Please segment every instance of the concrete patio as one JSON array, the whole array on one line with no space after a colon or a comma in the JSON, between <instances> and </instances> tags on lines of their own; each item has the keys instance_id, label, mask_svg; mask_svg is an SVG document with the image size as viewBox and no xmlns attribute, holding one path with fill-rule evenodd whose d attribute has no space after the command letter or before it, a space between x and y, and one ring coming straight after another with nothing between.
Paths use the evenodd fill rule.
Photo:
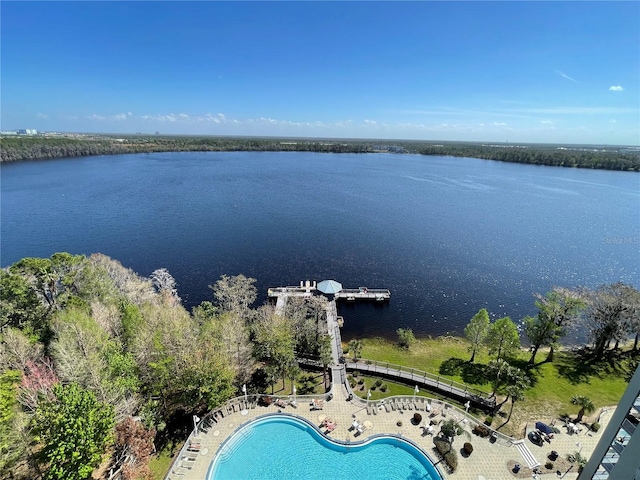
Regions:
<instances>
[{"instance_id":1,"label":"concrete patio","mask_svg":"<svg viewBox=\"0 0 640 480\"><path fill-rule=\"evenodd\" d=\"M598 441L599 433L587 432L586 427L578 434L570 434L559 419L555 424L561 431L551 442L539 447L526 438L523 443L528 448L518 447L515 439L499 434L494 438L482 438L471 433L478 420L455 406L423 396L415 397L422 422L415 426L412 421L416 408L413 396L391 397L384 401L368 402L352 396L341 383L334 383L329 396L296 396L297 408L288 404L294 396L271 398L283 400L287 406L278 406L274 403L268 406L258 406L256 396L240 397L232 400L203 419L198 432L193 431L168 474L167 479L183 479L204 480L214 456L224 441L245 424L262 415L287 413L305 418L319 428L323 417L331 417L338 425L328 436L342 442L357 442L378 434L400 435L418 445L440 469L445 479L478 480L503 480L535 476L527 467L527 459L520 451L528 449L544 474L538 478L577 478L577 466L567 472L563 471L558 474L556 468L546 473L547 456L553 449L564 459L567 454L579 451L588 458ZM447 473L446 465L439 463L440 458L434 450L433 436L424 433L431 419L438 423L434 427L434 435L438 435L440 422L453 418L466 431L454 440L453 446L458 453L458 469L453 473ZM369 426L361 435L355 436L355 430L349 430L355 418ZM464 442L473 443L473 453L466 458L461 451ZM324 399L322 410L313 409L312 398ZM600 420L602 433L608 422L610 414L603 413ZM518 462L523 467L516 475L509 467ZM398 403L410 408L392 409ZM334 373L334 382L343 377ZM194 447L191 452L187 449L192 443ZM431 412L425 410L430 402Z\"/></svg>"}]
</instances>

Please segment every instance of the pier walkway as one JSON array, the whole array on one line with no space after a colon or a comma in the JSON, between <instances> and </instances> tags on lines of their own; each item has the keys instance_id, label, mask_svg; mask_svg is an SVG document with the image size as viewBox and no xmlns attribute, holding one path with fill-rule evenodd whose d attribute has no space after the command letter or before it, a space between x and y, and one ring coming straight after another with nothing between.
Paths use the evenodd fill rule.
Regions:
<instances>
[{"instance_id":1,"label":"pier walkway","mask_svg":"<svg viewBox=\"0 0 640 480\"><path fill-rule=\"evenodd\" d=\"M362 287L356 288L344 288L332 295L334 300L346 300L350 301L361 300L366 300L385 301L390 299L392 293L387 289L382 289ZM310 297L313 295L322 293L316 286L316 282L308 282L301 282L299 286L293 286L273 287L268 289L267 293L269 298L274 298L279 299L284 296Z\"/></svg>"},{"instance_id":2,"label":"pier walkway","mask_svg":"<svg viewBox=\"0 0 640 480\"><path fill-rule=\"evenodd\" d=\"M352 371L356 370L385 377L405 384L416 385L458 400L462 402L470 401L473 406L483 409L493 409L496 404L495 398L491 397L486 393L467 385L456 382L452 380L412 368L382 362L360 359L360 362L344 362L345 367L348 371Z\"/></svg>"},{"instance_id":3,"label":"pier walkway","mask_svg":"<svg viewBox=\"0 0 640 480\"><path fill-rule=\"evenodd\" d=\"M494 409L497 401L485 392L455 381L412 368L380 362L361 359L357 362L346 361L342 353L342 343L340 331L341 322L337 312L336 300L340 299L353 300L359 299L378 300L385 300L390 298L390 291L386 289L369 289L364 286L357 289L342 289L333 295L328 296L329 300L326 307L327 332L331 338L332 356L332 373L334 377L337 373L336 367L340 367L340 377L344 376L346 372L355 370L381 376L401 383L418 386L457 400L463 402L469 401L476 407L486 410ZM277 314L283 315L288 297L300 297L307 298L320 292L316 287L316 282L305 281L298 286L289 286L272 288L268 288L268 297L277 299L275 309ZM318 363L315 359L300 359L301 363L309 365L314 365Z\"/></svg>"}]
</instances>

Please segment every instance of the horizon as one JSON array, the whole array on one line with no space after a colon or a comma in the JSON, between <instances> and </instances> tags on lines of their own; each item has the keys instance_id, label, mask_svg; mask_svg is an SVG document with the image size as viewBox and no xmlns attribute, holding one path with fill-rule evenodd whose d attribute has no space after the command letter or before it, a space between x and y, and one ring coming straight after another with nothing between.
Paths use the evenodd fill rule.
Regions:
<instances>
[{"instance_id":1,"label":"horizon","mask_svg":"<svg viewBox=\"0 0 640 480\"><path fill-rule=\"evenodd\" d=\"M36 135L21 134L17 135L8 135L0 133L0 136L22 138L36 137L49 134L115 137L117 136L130 137L200 137L254 139L279 140L298 140L311 141L316 140L337 141L372 142L376 141L385 142L427 143L432 144L436 143L449 144L492 144L484 146L559 146L582 147L604 147L611 148L615 147L634 148L640 148L640 144L614 144L592 143L570 143L534 142L521 142L481 140L474 139L464 140L420 139L371 137L329 137L305 136L245 135L230 135L182 133L142 132L110 132L54 131L38 131Z\"/></svg>"},{"instance_id":2,"label":"horizon","mask_svg":"<svg viewBox=\"0 0 640 480\"><path fill-rule=\"evenodd\" d=\"M2 2L2 105L0 130L33 129L44 131L110 135L134 135L138 132L196 136L342 139L519 144L638 146L640 141L640 14L636 2L348 2L96 2Z\"/></svg>"}]
</instances>

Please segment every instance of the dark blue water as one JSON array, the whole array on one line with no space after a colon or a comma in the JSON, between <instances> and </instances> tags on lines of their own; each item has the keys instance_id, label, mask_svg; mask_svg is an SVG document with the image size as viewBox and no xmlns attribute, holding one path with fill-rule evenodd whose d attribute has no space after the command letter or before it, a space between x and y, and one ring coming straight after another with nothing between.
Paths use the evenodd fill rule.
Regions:
<instances>
[{"instance_id":1,"label":"dark blue water","mask_svg":"<svg viewBox=\"0 0 640 480\"><path fill-rule=\"evenodd\" d=\"M411 327L417 335L459 333L477 310L485 306L494 317L510 315L515 321L535 312L532 293L546 291L552 286L591 286L623 280L640 288L640 174L546 167L468 159L385 154L252 153L170 153L96 157L10 164L1 166L1 266L6 266L25 256L47 257L58 251L87 254L103 252L144 276L163 266L173 274L187 308L213 297L207 286L223 275L244 274L258 279L257 285L264 302L267 287L296 284L301 280L334 278L349 287L367 286L391 289L393 297L388 305L364 304L341 306L345 337L379 335L394 338L397 327Z\"/></svg>"}]
</instances>

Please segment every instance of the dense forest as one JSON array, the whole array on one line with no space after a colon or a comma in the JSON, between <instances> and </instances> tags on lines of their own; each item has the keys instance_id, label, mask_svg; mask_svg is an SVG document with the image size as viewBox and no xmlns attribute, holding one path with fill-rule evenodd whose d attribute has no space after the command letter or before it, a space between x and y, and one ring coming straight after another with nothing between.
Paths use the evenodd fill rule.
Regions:
<instances>
[{"instance_id":1,"label":"dense forest","mask_svg":"<svg viewBox=\"0 0 640 480\"><path fill-rule=\"evenodd\" d=\"M148 463L155 446L159 451L170 437L186 435L192 414L202 415L240 392L244 383L250 392L265 392L282 378L297 378L300 394L326 391L317 374L305 375L297 366L296 355L311 356L328 365L332 357L324 320L325 300L321 298L291 302L284 317L276 316L271 305L250 308L257 295L253 278L224 276L212 286L212 301L201 304L188 313L177 295L175 281L166 269L158 269L145 279L105 255L84 256L58 253L49 258L25 258L0 272L0 478L85 480L99 467L103 478L137 479L150 477Z\"/></svg>"},{"instance_id":2,"label":"dense forest","mask_svg":"<svg viewBox=\"0 0 640 480\"><path fill-rule=\"evenodd\" d=\"M58 136L6 136L1 138L0 160L4 162L97 155L162 152L199 151L304 151L334 153L373 153L380 152L479 158L499 161L540 165L613 170L640 171L640 150L626 149L615 147L560 147L556 145L488 145L477 143L443 143L408 141L370 140L257 138L231 137L161 136L148 136L138 135L117 137L107 136L77 136L73 138Z\"/></svg>"},{"instance_id":3,"label":"dense forest","mask_svg":"<svg viewBox=\"0 0 640 480\"><path fill-rule=\"evenodd\" d=\"M0 479L52 479L79 480L92 477L130 480L150 477L149 462L151 455L172 441L187 437L193 415L202 415L240 393L244 384L250 393L265 393L289 379L294 380L300 394L325 392L328 385L327 368L332 361L331 340L326 329L326 297L289 298L283 315L277 315L272 305L253 306L257 296L254 278L223 276L211 286L212 298L188 311L182 306L173 276L164 268L158 268L146 279L101 253L88 256L57 253L50 258L25 258L0 271ZM537 299L538 316L524 318L524 330L531 343L531 365L540 347L551 347L549 354L569 329L579 325L592 333L592 358L601 358L631 336L636 351L640 334L640 291L628 285L615 284L593 289L556 289ZM473 356L483 344L497 359L491 364L501 366L512 353L520 350L520 337L516 324L506 317L490 323L488 313L483 308L464 329ZM299 358L312 358L324 367L325 375L303 372L298 363ZM399 330L400 346L408 349L413 333ZM348 345L354 357L363 344L354 338ZM513 388L505 393L513 402L521 397ZM525 381L518 383L523 390L529 385ZM513 367L515 377L523 372Z\"/></svg>"}]
</instances>

